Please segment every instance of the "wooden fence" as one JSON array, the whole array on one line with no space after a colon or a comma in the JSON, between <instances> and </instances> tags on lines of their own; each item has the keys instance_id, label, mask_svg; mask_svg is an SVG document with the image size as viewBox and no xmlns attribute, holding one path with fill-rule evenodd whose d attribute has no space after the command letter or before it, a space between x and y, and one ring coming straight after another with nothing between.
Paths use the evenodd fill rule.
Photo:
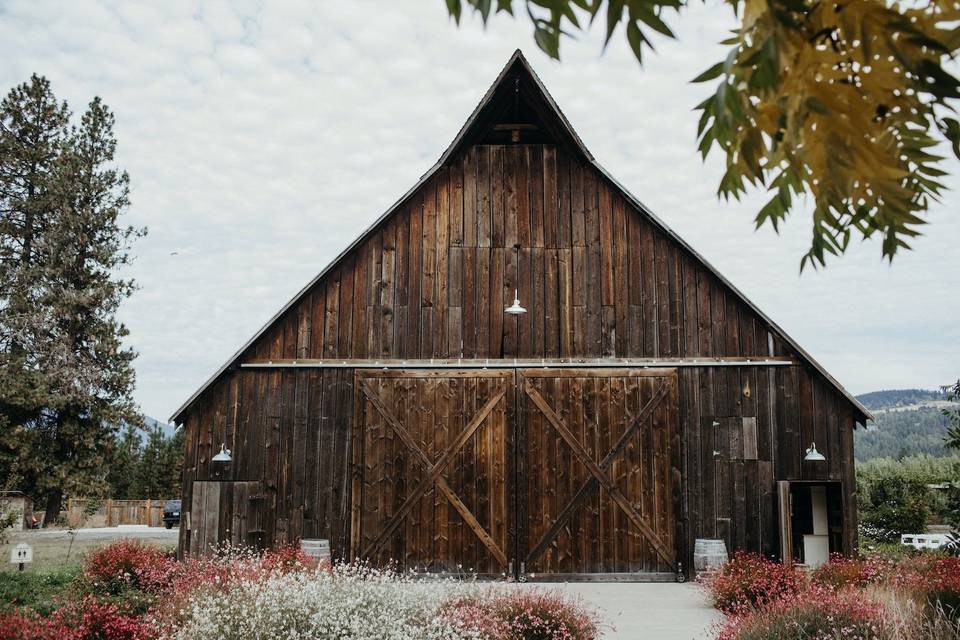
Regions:
<instances>
[{"instance_id":1,"label":"wooden fence","mask_svg":"<svg viewBox=\"0 0 960 640\"><path fill-rule=\"evenodd\" d=\"M70 498L67 504L67 521L73 526L102 527L112 527L122 525L147 525L153 527L163 526L163 507L166 501L162 500L104 500L92 514L85 514L86 508L90 501L82 498Z\"/></svg>"}]
</instances>

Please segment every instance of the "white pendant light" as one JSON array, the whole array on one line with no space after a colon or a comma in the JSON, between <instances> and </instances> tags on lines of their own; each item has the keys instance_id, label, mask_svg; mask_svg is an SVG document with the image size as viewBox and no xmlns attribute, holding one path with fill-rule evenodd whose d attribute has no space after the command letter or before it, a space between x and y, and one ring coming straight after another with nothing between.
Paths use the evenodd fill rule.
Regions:
<instances>
[{"instance_id":1,"label":"white pendant light","mask_svg":"<svg viewBox=\"0 0 960 640\"><path fill-rule=\"evenodd\" d=\"M524 314L528 311L523 307L520 304L518 293L518 290L515 290L515 298L513 304L509 307L505 309L505 313L512 315L520 315Z\"/></svg>"},{"instance_id":2,"label":"white pendant light","mask_svg":"<svg viewBox=\"0 0 960 640\"><path fill-rule=\"evenodd\" d=\"M817 451L815 444L813 441L810 448L806 449L805 461L825 461L826 459L824 455Z\"/></svg>"},{"instance_id":3,"label":"white pendant light","mask_svg":"<svg viewBox=\"0 0 960 640\"><path fill-rule=\"evenodd\" d=\"M232 461L231 454L231 450L225 450L225 443L221 446L221 451L212 458L212 462L223 463L228 463Z\"/></svg>"}]
</instances>

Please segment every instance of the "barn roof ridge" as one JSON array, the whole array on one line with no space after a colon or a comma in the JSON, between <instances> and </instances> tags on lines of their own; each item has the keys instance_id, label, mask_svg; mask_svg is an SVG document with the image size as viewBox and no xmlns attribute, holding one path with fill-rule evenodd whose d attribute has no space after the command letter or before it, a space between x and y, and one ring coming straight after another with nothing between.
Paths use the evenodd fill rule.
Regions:
<instances>
[{"instance_id":1,"label":"barn roof ridge","mask_svg":"<svg viewBox=\"0 0 960 640\"><path fill-rule=\"evenodd\" d=\"M249 348L317 283L398 210L465 145L485 108L489 106L496 92L516 67L523 71L532 82L572 146L626 198L665 234L689 253L754 312L807 363L811 366L850 402L864 420L873 418L872 413L848 391L818 362L685 240L675 232L601 165L588 150L520 49L514 52L451 142L438 159L414 184L379 217L350 243L276 313L182 404L170 418L171 422L178 422L195 401L225 372L232 367Z\"/></svg>"}]
</instances>

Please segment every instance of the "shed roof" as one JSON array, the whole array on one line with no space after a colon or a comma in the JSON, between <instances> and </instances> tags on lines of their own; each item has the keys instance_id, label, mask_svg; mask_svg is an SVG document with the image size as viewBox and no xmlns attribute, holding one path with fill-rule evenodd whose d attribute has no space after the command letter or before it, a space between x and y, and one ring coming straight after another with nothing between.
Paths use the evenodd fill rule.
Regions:
<instances>
[{"instance_id":1,"label":"shed roof","mask_svg":"<svg viewBox=\"0 0 960 640\"><path fill-rule=\"evenodd\" d=\"M861 422L873 418L869 410L850 393L820 364L682 238L671 229L595 160L519 49L517 48L451 143L432 167L401 197L311 280L205 382L171 417L171 422L180 423L191 406L221 375L239 361L245 351L320 280L333 269L387 219L399 209L447 162L479 140L480 136L501 113L506 101L502 99L504 93L513 90L539 118L540 122L557 142L581 157L598 171L659 228L689 253L743 302L768 324L771 330L795 351L801 359L811 366L851 403Z\"/></svg>"}]
</instances>

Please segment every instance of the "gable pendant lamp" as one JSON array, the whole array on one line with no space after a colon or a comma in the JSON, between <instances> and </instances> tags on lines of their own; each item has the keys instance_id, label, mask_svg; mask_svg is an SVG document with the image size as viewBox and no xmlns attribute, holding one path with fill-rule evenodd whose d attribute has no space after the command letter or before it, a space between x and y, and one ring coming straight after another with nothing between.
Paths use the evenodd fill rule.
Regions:
<instances>
[{"instance_id":1,"label":"gable pendant lamp","mask_svg":"<svg viewBox=\"0 0 960 640\"><path fill-rule=\"evenodd\" d=\"M810 447L806 449L805 461L825 461L826 459L824 455L817 451L815 444L815 442L812 442Z\"/></svg>"},{"instance_id":2,"label":"gable pendant lamp","mask_svg":"<svg viewBox=\"0 0 960 640\"><path fill-rule=\"evenodd\" d=\"M513 304L505 309L505 313L512 315L521 315L526 313L528 311L520 305L518 290L515 290L515 298Z\"/></svg>"}]
</instances>

